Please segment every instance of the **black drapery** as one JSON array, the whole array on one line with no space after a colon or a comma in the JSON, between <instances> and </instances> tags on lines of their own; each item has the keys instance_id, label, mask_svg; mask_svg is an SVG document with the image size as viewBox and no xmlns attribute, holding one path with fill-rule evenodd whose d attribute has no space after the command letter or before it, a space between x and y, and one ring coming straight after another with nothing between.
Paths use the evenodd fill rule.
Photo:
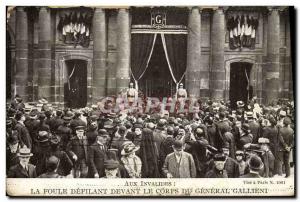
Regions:
<instances>
[{"instance_id":1,"label":"black drapery","mask_svg":"<svg viewBox=\"0 0 300 202\"><path fill-rule=\"evenodd\" d=\"M135 79L136 85L136 89L138 80L142 77L146 70L151 57L151 53L152 53L156 37L156 34L151 34L146 33L148 34L132 34L131 39L131 70L134 81Z\"/></svg>"},{"instance_id":2,"label":"black drapery","mask_svg":"<svg viewBox=\"0 0 300 202\"><path fill-rule=\"evenodd\" d=\"M178 83L182 81L184 74L186 70L186 65L187 45L187 36L183 34L164 34L165 38L168 55L169 61L172 68L173 74L177 82Z\"/></svg>"}]
</instances>

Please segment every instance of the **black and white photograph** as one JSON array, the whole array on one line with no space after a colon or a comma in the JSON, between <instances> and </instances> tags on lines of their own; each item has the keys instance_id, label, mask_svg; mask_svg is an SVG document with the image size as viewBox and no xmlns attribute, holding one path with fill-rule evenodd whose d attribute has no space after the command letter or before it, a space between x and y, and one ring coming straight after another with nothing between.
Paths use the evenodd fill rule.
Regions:
<instances>
[{"instance_id":1,"label":"black and white photograph","mask_svg":"<svg viewBox=\"0 0 300 202\"><path fill-rule=\"evenodd\" d=\"M6 152L6 187L6 194L11 197L18 196L93 196L120 197L233 196L295 196L295 160L296 147L295 136L295 84L295 8L291 6L143 6L32 6L6 5ZM54 181L49 178L59 178Z\"/></svg>"}]
</instances>

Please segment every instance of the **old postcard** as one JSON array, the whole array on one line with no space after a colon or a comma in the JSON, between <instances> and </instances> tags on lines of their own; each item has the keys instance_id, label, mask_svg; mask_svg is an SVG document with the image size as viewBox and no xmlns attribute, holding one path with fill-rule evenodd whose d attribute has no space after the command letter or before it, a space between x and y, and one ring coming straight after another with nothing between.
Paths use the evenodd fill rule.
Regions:
<instances>
[{"instance_id":1,"label":"old postcard","mask_svg":"<svg viewBox=\"0 0 300 202\"><path fill-rule=\"evenodd\" d=\"M295 70L294 57L295 45L294 8L290 6L108 6L28 6L8 5L6 10L6 191L8 196L105 197L261 197L278 196L295 197L295 100L294 86Z\"/></svg>"}]
</instances>

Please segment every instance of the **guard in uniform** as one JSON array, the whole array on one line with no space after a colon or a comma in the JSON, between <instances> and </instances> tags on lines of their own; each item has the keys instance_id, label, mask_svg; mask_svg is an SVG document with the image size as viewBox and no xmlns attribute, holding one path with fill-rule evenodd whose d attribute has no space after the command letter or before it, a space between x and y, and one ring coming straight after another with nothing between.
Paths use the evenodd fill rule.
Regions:
<instances>
[{"instance_id":1,"label":"guard in uniform","mask_svg":"<svg viewBox=\"0 0 300 202\"><path fill-rule=\"evenodd\" d=\"M137 101L138 97L138 92L134 87L133 83L130 83L129 89L128 87L126 94L127 98L127 99L129 106L135 105Z\"/></svg>"},{"instance_id":2,"label":"guard in uniform","mask_svg":"<svg viewBox=\"0 0 300 202\"><path fill-rule=\"evenodd\" d=\"M186 89L183 88L183 84L181 83L180 82L179 88L178 88L176 93L175 98L179 103L181 103L185 101L187 97L187 93Z\"/></svg>"}]
</instances>

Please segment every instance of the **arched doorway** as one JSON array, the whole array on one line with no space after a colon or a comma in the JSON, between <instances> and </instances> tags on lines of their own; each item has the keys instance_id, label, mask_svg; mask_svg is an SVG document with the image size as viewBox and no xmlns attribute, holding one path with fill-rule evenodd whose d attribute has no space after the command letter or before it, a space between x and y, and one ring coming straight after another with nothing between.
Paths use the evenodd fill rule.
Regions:
<instances>
[{"instance_id":1,"label":"arched doorway","mask_svg":"<svg viewBox=\"0 0 300 202\"><path fill-rule=\"evenodd\" d=\"M247 103L249 99L251 99L253 95L253 85L252 87L250 80L251 82L251 69L253 65L252 63L244 62L234 62L230 64L230 78L229 97L232 108L236 108L236 102L239 101L244 101L244 103Z\"/></svg>"},{"instance_id":2,"label":"arched doorway","mask_svg":"<svg viewBox=\"0 0 300 202\"><path fill-rule=\"evenodd\" d=\"M65 70L66 72L65 76L64 89L64 99L65 105L66 107L75 108L82 108L86 106L87 102L87 62L86 60L76 59L72 59L70 60L66 60L65 63Z\"/></svg>"}]
</instances>

